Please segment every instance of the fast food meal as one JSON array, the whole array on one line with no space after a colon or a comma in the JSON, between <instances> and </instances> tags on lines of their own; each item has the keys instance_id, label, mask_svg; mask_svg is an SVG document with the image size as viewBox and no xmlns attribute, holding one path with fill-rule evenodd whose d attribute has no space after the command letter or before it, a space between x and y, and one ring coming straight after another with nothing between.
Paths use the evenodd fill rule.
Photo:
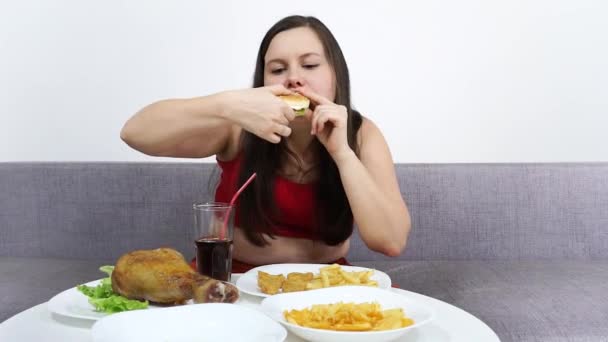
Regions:
<instances>
[{"instance_id":1,"label":"fast food meal","mask_svg":"<svg viewBox=\"0 0 608 342\"><path fill-rule=\"evenodd\" d=\"M343 270L337 263L331 265L320 268L319 273L316 275L311 272L303 273L294 272L290 273L285 277L283 274L274 275L262 271L258 271L258 286L263 293L272 295L281 292L285 293L289 292L302 291L329 287L351 285L378 286L376 280L371 280L374 270L348 272Z\"/></svg>"},{"instance_id":2,"label":"fast food meal","mask_svg":"<svg viewBox=\"0 0 608 342\"><path fill-rule=\"evenodd\" d=\"M291 95L279 95L278 97L285 101L294 111L296 116L301 116L305 114L306 109L308 109L310 104L310 100L304 96L296 93Z\"/></svg>"},{"instance_id":3,"label":"fast food meal","mask_svg":"<svg viewBox=\"0 0 608 342\"><path fill-rule=\"evenodd\" d=\"M332 304L319 304L300 310L287 310L283 312L285 319L290 323L310 328L343 331L375 331L397 329L413 325L414 321L406 316L401 308L382 310L380 304L375 302L371 303L347 303L340 302Z\"/></svg>"}]
</instances>

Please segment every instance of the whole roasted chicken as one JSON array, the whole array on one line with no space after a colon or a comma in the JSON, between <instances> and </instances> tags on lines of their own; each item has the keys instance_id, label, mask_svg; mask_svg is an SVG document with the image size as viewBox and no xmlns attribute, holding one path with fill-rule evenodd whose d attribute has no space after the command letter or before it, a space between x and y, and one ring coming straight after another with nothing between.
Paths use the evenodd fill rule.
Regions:
<instances>
[{"instance_id":1,"label":"whole roasted chicken","mask_svg":"<svg viewBox=\"0 0 608 342\"><path fill-rule=\"evenodd\" d=\"M234 303L239 297L239 291L234 285L198 274L185 260L182 254L171 248L160 248L152 250L138 250L127 253L119 258L112 273L112 287L114 292L131 299L144 300L160 304L173 305L183 304L191 298L197 303L219 302L226 303Z\"/></svg>"}]
</instances>

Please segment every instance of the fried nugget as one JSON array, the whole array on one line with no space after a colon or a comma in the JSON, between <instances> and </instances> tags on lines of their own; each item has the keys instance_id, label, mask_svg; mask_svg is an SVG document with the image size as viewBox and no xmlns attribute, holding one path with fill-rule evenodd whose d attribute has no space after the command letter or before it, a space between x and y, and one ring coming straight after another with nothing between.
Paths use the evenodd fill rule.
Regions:
<instances>
[{"instance_id":1,"label":"fried nugget","mask_svg":"<svg viewBox=\"0 0 608 342\"><path fill-rule=\"evenodd\" d=\"M288 281L302 281L306 282L311 281L314 277L314 276L312 272L303 273L295 272L291 272L293 273L288 273L287 278Z\"/></svg>"},{"instance_id":2,"label":"fried nugget","mask_svg":"<svg viewBox=\"0 0 608 342\"><path fill-rule=\"evenodd\" d=\"M270 274L262 271L258 271L258 277L257 282L260 289L263 293L273 295L279 292L285 280L285 276L283 274L275 275Z\"/></svg>"},{"instance_id":3,"label":"fried nugget","mask_svg":"<svg viewBox=\"0 0 608 342\"><path fill-rule=\"evenodd\" d=\"M292 272L287 275L287 279L283 284L282 289L284 293L289 292L303 291L307 289L308 282L312 281L314 276L312 272L304 273Z\"/></svg>"}]
</instances>

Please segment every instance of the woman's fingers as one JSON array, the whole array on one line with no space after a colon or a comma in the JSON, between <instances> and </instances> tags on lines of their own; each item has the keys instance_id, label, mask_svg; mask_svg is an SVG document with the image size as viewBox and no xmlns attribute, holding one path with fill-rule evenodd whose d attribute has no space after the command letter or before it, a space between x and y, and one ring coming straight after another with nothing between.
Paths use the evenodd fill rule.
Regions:
<instances>
[{"instance_id":1,"label":"woman's fingers","mask_svg":"<svg viewBox=\"0 0 608 342\"><path fill-rule=\"evenodd\" d=\"M319 94L311 90L306 88L301 88L303 89L298 89L298 92L308 98L314 103L318 105L334 104L333 103L333 102Z\"/></svg>"},{"instance_id":2,"label":"woman's fingers","mask_svg":"<svg viewBox=\"0 0 608 342\"><path fill-rule=\"evenodd\" d=\"M284 137L288 137L291 133L292 131L290 127L283 125L276 125L274 132L279 135Z\"/></svg>"},{"instance_id":3,"label":"woman's fingers","mask_svg":"<svg viewBox=\"0 0 608 342\"><path fill-rule=\"evenodd\" d=\"M329 116L326 114L324 114L318 119L317 124L317 132L319 132L323 131L325 125L329 120Z\"/></svg>"},{"instance_id":4,"label":"woman's fingers","mask_svg":"<svg viewBox=\"0 0 608 342\"><path fill-rule=\"evenodd\" d=\"M291 121L295 119L295 114L292 108L289 106L285 104L286 105L282 106L281 110L285 118L289 121Z\"/></svg>"},{"instance_id":5,"label":"woman's fingers","mask_svg":"<svg viewBox=\"0 0 608 342\"><path fill-rule=\"evenodd\" d=\"M293 91L290 90L285 87L281 84L276 84L274 85L273 85L265 87L267 89L273 94L278 96L279 95L288 95L293 94Z\"/></svg>"},{"instance_id":6,"label":"woman's fingers","mask_svg":"<svg viewBox=\"0 0 608 342\"><path fill-rule=\"evenodd\" d=\"M315 109L315 110L313 114L313 118L311 124L312 131L311 133L313 134L317 134L323 130L324 126L324 124L328 121L330 112L325 108L320 106Z\"/></svg>"},{"instance_id":7,"label":"woman's fingers","mask_svg":"<svg viewBox=\"0 0 608 342\"><path fill-rule=\"evenodd\" d=\"M266 134L259 136L266 140L272 143L278 143L281 141L282 137L286 137L290 136L292 131L291 128L285 125L275 123L271 128Z\"/></svg>"},{"instance_id":8,"label":"woman's fingers","mask_svg":"<svg viewBox=\"0 0 608 342\"><path fill-rule=\"evenodd\" d=\"M316 124L319 117L319 112L317 107L313 113L312 112L311 127L311 134L314 135L317 133L316 130Z\"/></svg>"},{"instance_id":9,"label":"woman's fingers","mask_svg":"<svg viewBox=\"0 0 608 342\"><path fill-rule=\"evenodd\" d=\"M281 137L275 134L270 134L270 135L266 140L272 143L278 144L281 140Z\"/></svg>"},{"instance_id":10,"label":"woman's fingers","mask_svg":"<svg viewBox=\"0 0 608 342\"><path fill-rule=\"evenodd\" d=\"M272 121L274 121L276 123L283 125L288 125L290 121L285 115L286 114L282 113L273 118Z\"/></svg>"}]
</instances>

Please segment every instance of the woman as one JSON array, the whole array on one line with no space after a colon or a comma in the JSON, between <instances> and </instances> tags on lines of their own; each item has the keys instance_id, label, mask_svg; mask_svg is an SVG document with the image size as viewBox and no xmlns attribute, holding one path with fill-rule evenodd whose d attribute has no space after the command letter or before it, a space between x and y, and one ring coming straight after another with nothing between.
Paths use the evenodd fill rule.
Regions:
<instances>
[{"instance_id":1,"label":"woman","mask_svg":"<svg viewBox=\"0 0 608 342\"><path fill-rule=\"evenodd\" d=\"M240 195L235 223L233 272L242 272L255 265L290 262L299 263L344 263L354 222L364 243L371 249L389 256L398 256L404 248L410 228L410 217L397 183L392 159L383 135L372 122L351 108L349 75L346 63L338 43L324 24L314 17L291 16L280 20L266 34L259 48L252 89L226 91L197 98L164 100L149 105L141 110L126 123L120 137L131 147L149 155L158 156L200 158L215 155L223 173L215 195L217 201L228 202L237 189L255 171L258 178ZM293 110L277 96L296 92L308 97L312 104L303 117L295 118Z\"/></svg>"}]
</instances>

